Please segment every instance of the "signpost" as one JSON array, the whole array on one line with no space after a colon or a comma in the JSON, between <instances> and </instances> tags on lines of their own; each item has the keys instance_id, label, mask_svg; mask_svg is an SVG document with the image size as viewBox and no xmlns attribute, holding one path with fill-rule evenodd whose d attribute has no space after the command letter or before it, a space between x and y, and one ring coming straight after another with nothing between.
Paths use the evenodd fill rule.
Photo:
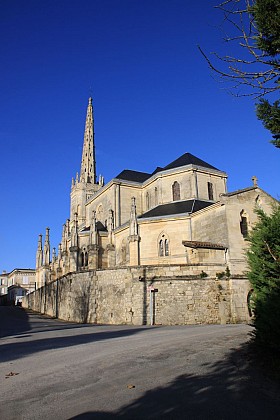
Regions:
<instances>
[{"instance_id":1,"label":"signpost","mask_svg":"<svg viewBox=\"0 0 280 420\"><path fill-rule=\"evenodd\" d=\"M152 285L151 285L147 287L147 289L150 293L150 324L151 326L154 325L154 293L159 291L159 290Z\"/></svg>"}]
</instances>

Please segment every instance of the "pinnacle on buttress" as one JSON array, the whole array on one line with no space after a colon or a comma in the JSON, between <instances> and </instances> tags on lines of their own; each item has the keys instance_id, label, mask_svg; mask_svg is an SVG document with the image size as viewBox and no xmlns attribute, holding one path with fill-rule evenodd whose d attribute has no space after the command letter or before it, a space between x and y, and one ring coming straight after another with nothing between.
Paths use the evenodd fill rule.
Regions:
<instances>
[{"instance_id":1,"label":"pinnacle on buttress","mask_svg":"<svg viewBox=\"0 0 280 420\"><path fill-rule=\"evenodd\" d=\"M37 250L36 257L36 268L38 268L42 266L43 262L43 257L42 240L42 234L39 235Z\"/></svg>"},{"instance_id":2,"label":"pinnacle on buttress","mask_svg":"<svg viewBox=\"0 0 280 420\"><path fill-rule=\"evenodd\" d=\"M50 263L50 248L49 231L51 229L47 228L46 227L46 231L44 245L43 260L43 264L45 265L49 265Z\"/></svg>"},{"instance_id":3,"label":"pinnacle on buttress","mask_svg":"<svg viewBox=\"0 0 280 420\"><path fill-rule=\"evenodd\" d=\"M86 118L84 138L81 167L80 176L80 182L91 183L96 184L96 166L95 155L94 132L94 121L93 112L92 99L90 96L88 104Z\"/></svg>"},{"instance_id":4,"label":"pinnacle on buttress","mask_svg":"<svg viewBox=\"0 0 280 420\"><path fill-rule=\"evenodd\" d=\"M138 234L137 220L136 205L136 201L135 197L132 197L131 200L131 205L130 222L130 236L134 236Z\"/></svg>"}]
</instances>

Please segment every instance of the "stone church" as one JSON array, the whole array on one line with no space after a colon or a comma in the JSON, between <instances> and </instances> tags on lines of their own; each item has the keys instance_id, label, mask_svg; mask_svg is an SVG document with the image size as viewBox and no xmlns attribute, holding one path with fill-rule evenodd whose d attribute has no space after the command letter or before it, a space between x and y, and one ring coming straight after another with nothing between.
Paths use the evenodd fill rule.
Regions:
<instances>
[{"instance_id":1,"label":"stone church","mask_svg":"<svg viewBox=\"0 0 280 420\"><path fill-rule=\"evenodd\" d=\"M183 272L201 279L207 278L217 278L218 272L222 278L227 272L227 278L243 278L246 267L245 252L247 235L256 220L255 208L259 207L269 213L274 199L258 187L256 177L252 177L253 185L233 192L227 192L227 174L190 153L185 153L163 167L159 166L151 173L142 172L126 169L105 184L102 176L97 179L96 168L93 109L91 97L88 102L80 173L72 180L71 193L70 216L63 225L62 238L57 251L50 248L49 228L47 227L44 242L39 234L36 262L36 283L39 288L72 273L92 272L97 273L113 270L134 268L152 270L154 278L166 268L173 279ZM243 310L246 305L246 297L250 287L247 283L242 298Z\"/></svg>"}]
</instances>

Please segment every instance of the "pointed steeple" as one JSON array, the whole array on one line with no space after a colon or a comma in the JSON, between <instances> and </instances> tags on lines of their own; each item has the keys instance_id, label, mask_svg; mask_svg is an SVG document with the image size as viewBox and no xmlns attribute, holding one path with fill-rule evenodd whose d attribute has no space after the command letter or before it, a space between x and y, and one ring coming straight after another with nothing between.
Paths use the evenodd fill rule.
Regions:
<instances>
[{"instance_id":1,"label":"pointed steeple","mask_svg":"<svg viewBox=\"0 0 280 420\"><path fill-rule=\"evenodd\" d=\"M94 133L94 121L93 112L92 99L90 96L88 104L86 120L85 127L83 149L81 166L80 179L81 182L90 183L96 184L96 165L95 156Z\"/></svg>"}]
</instances>

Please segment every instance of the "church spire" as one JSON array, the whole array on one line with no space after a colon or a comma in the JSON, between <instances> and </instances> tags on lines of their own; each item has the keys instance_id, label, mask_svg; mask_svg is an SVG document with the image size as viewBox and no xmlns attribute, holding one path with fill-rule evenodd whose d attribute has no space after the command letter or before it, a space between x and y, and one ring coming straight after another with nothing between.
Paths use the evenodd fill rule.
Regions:
<instances>
[{"instance_id":1,"label":"church spire","mask_svg":"<svg viewBox=\"0 0 280 420\"><path fill-rule=\"evenodd\" d=\"M90 96L88 104L86 120L85 127L83 149L81 167L80 177L80 181L87 183L91 183L96 184L96 167L95 156L94 133L94 123L93 112L92 99Z\"/></svg>"}]
</instances>

